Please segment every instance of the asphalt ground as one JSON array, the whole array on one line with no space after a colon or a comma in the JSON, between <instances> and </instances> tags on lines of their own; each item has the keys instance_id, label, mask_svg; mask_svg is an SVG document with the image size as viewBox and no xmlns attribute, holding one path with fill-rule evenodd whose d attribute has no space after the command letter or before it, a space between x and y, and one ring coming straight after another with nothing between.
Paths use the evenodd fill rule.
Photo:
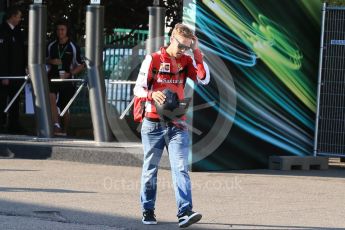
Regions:
<instances>
[{"instance_id":1,"label":"asphalt ground","mask_svg":"<svg viewBox=\"0 0 345 230\"><path fill-rule=\"evenodd\" d=\"M140 167L103 165L53 160L0 159L0 229L23 229L27 230L52 229L99 229L103 230L116 229L178 229L176 213L176 205L171 180L170 170L159 169L158 188L158 193L156 205L157 226L144 226L141 222L141 212L139 198L140 175L141 171ZM345 165L334 160L329 170L291 171L256 170L221 172L191 172L194 209L203 214L203 220L187 229L345 229Z\"/></svg>"}]
</instances>

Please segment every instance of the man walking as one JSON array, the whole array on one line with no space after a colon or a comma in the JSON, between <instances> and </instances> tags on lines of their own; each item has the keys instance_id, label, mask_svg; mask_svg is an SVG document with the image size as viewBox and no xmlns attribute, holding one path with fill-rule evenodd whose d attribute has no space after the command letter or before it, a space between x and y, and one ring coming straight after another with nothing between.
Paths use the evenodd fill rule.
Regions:
<instances>
[{"instance_id":1,"label":"man walking","mask_svg":"<svg viewBox=\"0 0 345 230\"><path fill-rule=\"evenodd\" d=\"M189 178L188 170L189 136L185 121L186 117L183 115L172 117L168 120L162 122L164 116L158 112L156 108L170 101L165 99L169 96L164 92L172 92L180 102L184 99L184 89L187 77L199 83L206 85L210 79L209 72L205 68L201 52L198 47L198 39L188 27L182 24L177 24L174 29L170 38L170 45L167 47L162 47L160 51L151 55L147 55L141 66L134 90L134 96L146 99L145 108L145 117L142 124L141 135L144 151L144 158L141 181L141 203L143 214L142 222L145 224L156 224L157 222L154 214L157 188L157 175L159 162L161 158L164 147L166 146L168 151L171 168L177 206L178 208L177 215L180 227L187 227L201 219L201 214L193 211L190 176ZM194 52L194 60L184 52L190 49Z\"/></svg>"}]
</instances>

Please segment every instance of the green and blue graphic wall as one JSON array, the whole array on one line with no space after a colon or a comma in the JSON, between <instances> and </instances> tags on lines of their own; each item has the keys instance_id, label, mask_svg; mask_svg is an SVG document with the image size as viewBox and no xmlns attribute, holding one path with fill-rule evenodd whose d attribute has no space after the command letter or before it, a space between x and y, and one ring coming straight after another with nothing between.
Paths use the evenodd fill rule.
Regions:
<instances>
[{"instance_id":1,"label":"green and blue graphic wall","mask_svg":"<svg viewBox=\"0 0 345 230\"><path fill-rule=\"evenodd\" d=\"M192 155L191 161L193 170L220 170L266 168L269 155L290 155L303 156L312 154L315 120L317 83L321 25L321 0L203 0L201 1L185 1L184 10L184 21L194 26L210 69L212 79L210 84L206 87L194 85L194 112L192 125L193 143L191 147Z\"/></svg>"}]
</instances>

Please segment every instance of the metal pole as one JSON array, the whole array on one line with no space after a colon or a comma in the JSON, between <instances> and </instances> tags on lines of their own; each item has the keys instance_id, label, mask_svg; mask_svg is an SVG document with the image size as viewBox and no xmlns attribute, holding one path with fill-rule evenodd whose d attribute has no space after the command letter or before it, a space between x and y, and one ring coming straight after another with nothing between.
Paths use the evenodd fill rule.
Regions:
<instances>
[{"instance_id":1,"label":"metal pole","mask_svg":"<svg viewBox=\"0 0 345 230\"><path fill-rule=\"evenodd\" d=\"M0 79L1 80L9 79L10 80L25 80L29 78L28 76L1 76Z\"/></svg>"},{"instance_id":2,"label":"metal pole","mask_svg":"<svg viewBox=\"0 0 345 230\"><path fill-rule=\"evenodd\" d=\"M119 119L122 120L128 112L134 103L134 97L129 104L125 109L121 115L120 115Z\"/></svg>"},{"instance_id":3,"label":"metal pole","mask_svg":"<svg viewBox=\"0 0 345 230\"><path fill-rule=\"evenodd\" d=\"M82 90L86 83L84 81L79 87L68 103L63 110L60 115L60 117L63 117L70 107L75 100L76 98Z\"/></svg>"},{"instance_id":4,"label":"metal pole","mask_svg":"<svg viewBox=\"0 0 345 230\"><path fill-rule=\"evenodd\" d=\"M164 40L165 20L166 10L164 7L160 7L158 3L154 1L154 6L148 7L149 15L149 32L148 39L146 44L147 54L150 54L159 50L160 47L164 45Z\"/></svg>"},{"instance_id":5,"label":"metal pole","mask_svg":"<svg viewBox=\"0 0 345 230\"><path fill-rule=\"evenodd\" d=\"M29 27L28 54L28 66L32 84L33 88L34 98L34 105L37 127L37 132L38 136L45 137L53 137L53 131L49 97L48 82L45 68L45 64L46 38L45 40L46 33L47 11L47 6L40 4L31 4L29 11Z\"/></svg>"},{"instance_id":6,"label":"metal pole","mask_svg":"<svg viewBox=\"0 0 345 230\"><path fill-rule=\"evenodd\" d=\"M86 46L85 55L88 72L88 80L90 104L91 113L94 132L94 139L98 142L108 142L112 140L111 135L110 127L107 119L106 110L105 83L103 73L103 63L102 59L103 55L103 45L104 39L103 35L104 21L104 6L98 5L88 5L86 8Z\"/></svg>"},{"instance_id":7,"label":"metal pole","mask_svg":"<svg viewBox=\"0 0 345 230\"><path fill-rule=\"evenodd\" d=\"M18 97L23 90L27 84L29 80L28 76L27 78L26 76L25 81L15 95L9 103L7 107L5 108L4 113L7 113L9 109L10 109L12 105Z\"/></svg>"},{"instance_id":8,"label":"metal pole","mask_svg":"<svg viewBox=\"0 0 345 230\"><path fill-rule=\"evenodd\" d=\"M49 81L58 83L67 82L79 82L84 83L85 81L86 80L79 78L81 79L52 79Z\"/></svg>"},{"instance_id":9,"label":"metal pole","mask_svg":"<svg viewBox=\"0 0 345 230\"><path fill-rule=\"evenodd\" d=\"M83 87L87 85L87 82L83 79L52 79L49 81L54 82L81 82L81 84L75 93L69 101L67 105L65 107L60 114L60 117L63 117L70 107L74 101L81 91Z\"/></svg>"},{"instance_id":10,"label":"metal pole","mask_svg":"<svg viewBox=\"0 0 345 230\"><path fill-rule=\"evenodd\" d=\"M326 3L323 3L322 12L322 23L321 32L320 47L319 66L318 79L317 98L317 103L316 120L315 127L314 146L314 156L317 156L318 152L317 154L318 147L317 145L318 143L318 127L320 112L320 96L322 81L321 76L322 78L322 69L323 59L324 41L325 21L325 17L327 5Z\"/></svg>"}]
</instances>

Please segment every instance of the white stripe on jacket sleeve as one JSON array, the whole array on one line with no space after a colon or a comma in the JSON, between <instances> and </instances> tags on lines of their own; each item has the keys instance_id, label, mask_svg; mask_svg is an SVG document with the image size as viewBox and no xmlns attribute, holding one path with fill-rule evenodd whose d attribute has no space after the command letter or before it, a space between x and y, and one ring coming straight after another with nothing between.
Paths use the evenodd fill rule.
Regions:
<instances>
[{"instance_id":1,"label":"white stripe on jacket sleeve","mask_svg":"<svg viewBox=\"0 0 345 230\"><path fill-rule=\"evenodd\" d=\"M207 66L206 62L203 61L203 64L206 74L205 78L202 81L197 75L197 80L198 84L207 85L209 83L210 79L210 73L208 65ZM195 60L193 58L193 65L196 69L197 67Z\"/></svg>"},{"instance_id":2,"label":"white stripe on jacket sleeve","mask_svg":"<svg viewBox=\"0 0 345 230\"><path fill-rule=\"evenodd\" d=\"M198 84L207 85L210 81L210 73L208 65L207 66L206 62L203 62L203 65L206 73L206 77L202 80L197 77L198 83Z\"/></svg>"},{"instance_id":3,"label":"white stripe on jacket sleeve","mask_svg":"<svg viewBox=\"0 0 345 230\"><path fill-rule=\"evenodd\" d=\"M148 77L152 60L152 56L147 54L142 64L139 72L138 77L136 81L136 84L133 91L134 91L134 95L138 97L144 97L146 98L148 94L148 88L147 90L148 84L147 86L148 78Z\"/></svg>"}]
</instances>

